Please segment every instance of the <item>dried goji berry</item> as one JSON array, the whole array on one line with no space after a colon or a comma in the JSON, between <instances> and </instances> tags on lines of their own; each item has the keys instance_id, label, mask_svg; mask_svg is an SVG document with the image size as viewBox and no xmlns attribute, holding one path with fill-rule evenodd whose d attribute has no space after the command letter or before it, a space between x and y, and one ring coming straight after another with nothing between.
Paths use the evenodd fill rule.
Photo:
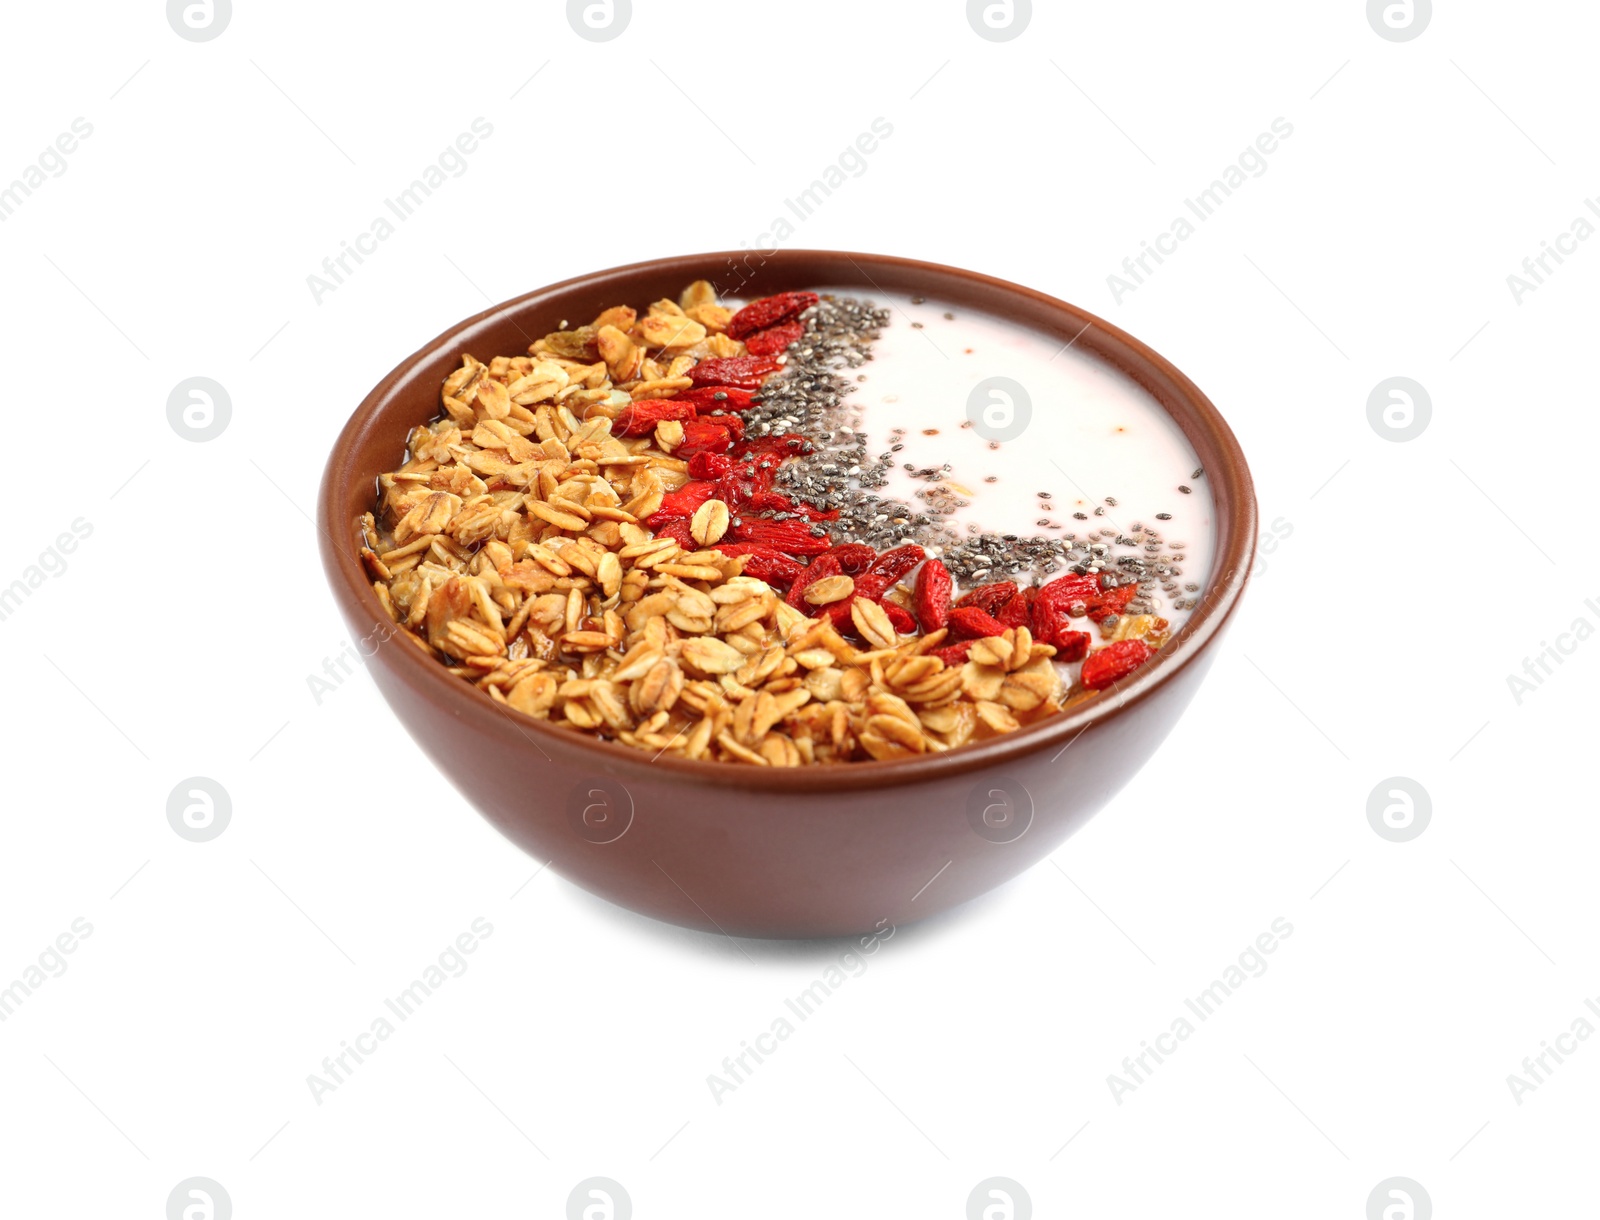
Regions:
<instances>
[{"instance_id":1,"label":"dried goji berry","mask_svg":"<svg viewBox=\"0 0 1600 1220\"><path fill-rule=\"evenodd\" d=\"M710 421L714 419L735 417L703 417L683 421L684 440L673 452L673 456L682 459L690 459L699 454L723 454L732 448L735 440L730 430Z\"/></svg>"},{"instance_id":2,"label":"dried goji berry","mask_svg":"<svg viewBox=\"0 0 1600 1220\"><path fill-rule=\"evenodd\" d=\"M688 472L694 480L717 480L730 473L733 467L732 457L719 453L699 452L688 458Z\"/></svg>"},{"instance_id":3,"label":"dried goji berry","mask_svg":"<svg viewBox=\"0 0 1600 1220\"><path fill-rule=\"evenodd\" d=\"M735 387L752 390L758 388L765 379L783 366L771 357L747 356L704 359L689 369L687 374L695 386Z\"/></svg>"},{"instance_id":4,"label":"dried goji berry","mask_svg":"<svg viewBox=\"0 0 1600 1220\"><path fill-rule=\"evenodd\" d=\"M733 508L737 508L746 502L757 486L749 467L735 463L727 474L717 479L717 488L716 497L722 500Z\"/></svg>"},{"instance_id":5,"label":"dried goji berry","mask_svg":"<svg viewBox=\"0 0 1600 1220\"><path fill-rule=\"evenodd\" d=\"M954 644L939 648L934 650L931 655L938 657L950 668L956 668L966 663L971 648L975 640L961 640Z\"/></svg>"},{"instance_id":6,"label":"dried goji berry","mask_svg":"<svg viewBox=\"0 0 1600 1220\"><path fill-rule=\"evenodd\" d=\"M1095 621L1122 613L1137 591L1137 584L1130 584L1108 588L1102 587L1101 578L1094 574L1081 575L1070 573L1041 587L1038 596L1039 601L1047 600L1064 608L1070 615L1072 606L1081 603L1084 615Z\"/></svg>"},{"instance_id":7,"label":"dried goji berry","mask_svg":"<svg viewBox=\"0 0 1600 1220\"><path fill-rule=\"evenodd\" d=\"M746 503L751 512L799 514L814 522L837 520L840 514L839 510L823 510L792 499L782 493L766 489L753 491Z\"/></svg>"},{"instance_id":8,"label":"dried goji berry","mask_svg":"<svg viewBox=\"0 0 1600 1220\"><path fill-rule=\"evenodd\" d=\"M684 550L692 552L698 549L698 544L692 539L690 519L686 517L673 517L660 520L660 524L654 524L661 515L657 514L648 519L646 523L651 527L656 537L670 537L680 545Z\"/></svg>"},{"instance_id":9,"label":"dried goji berry","mask_svg":"<svg viewBox=\"0 0 1600 1220\"><path fill-rule=\"evenodd\" d=\"M634 402L620 413L612 422L612 434L618 436L643 436L653 431L657 423L664 421L683 421L695 418L696 412L694 404L671 399L653 399Z\"/></svg>"},{"instance_id":10,"label":"dried goji berry","mask_svg":"<svg viewBox=\"0 0 1600 1220\"><path fill-rule=\"evenodd\" d=\"M802 323L797 321L780 324L748 334L745 338L747 351L753 355L775 355L784 351L803 336L805 328Z\"/></svg>"},{"instance_id":11,"label":"dried goji berry","mask_svg":"<svg viewBox=\"0 0 1600 1220\"><path fill-rule=\"evenodd\" d=\"M706 424L720 428L728 432L735 442L743 441L745 433L745 423L742 417L734 413L717 412L708 414L702 414L692 423Z\"/></svg>"},{"instance_id":12,"label":"dried goji berry","mask_svg":"<svg viewBox=\"0 0 1600 1220\"><path fill-rule=\"evenodd\" d=\"M881 603L882 608L897 633L903 635L915 634L917 628L917 623L910 612L895 603L886 601Z\"/></svg>"},{"instance_id":13,"label":"dried goji berry","mask_svg":"<svg viewBox=\"0 0 1600 1220\"><path fill-rule=\"evenodd\" d=\"M689 517L702 505L714 496L716 489L715 484L707 481L691 481L675 491L665 493L656 516L669 517Z\"/></svg>"},{"instance_id":14,"label":"dried goji berry","mask_svg":"<svg viewBox=\"0 0 1600 1220\"><path fill-rule=\"evenodd\" d=\"M787 587L805 571L805 567L797 560L770 547L754 543L740 543L724 542L717 545L715 549L730 557L745 557L742 574L761 580L777 588Z\"/></svg>"},{"instance_id":15,"label":"dried goji berry","mask_svg":"<svg viewBox=\"0 0 1600 1220\"><path fill-rule=\"evenodd\" d=\"M994 616L1000 623L1008 629L1026 625L1030 622L1029 604L1025 594L1019 589L1000 609Z\"/></svg>"},{"instance_id":16,"label":"dried goji berry","mask_svg":"<svg viewBox=\"0 0 1600 1220\"><path fill-rule=\"evenodd\" d=\"M1093 620L1098 621L1107 617L1122 614L1137 591L1137 584L1129 584L1102 590L1099 596L1089 607L1089 614Z\"/></svg>"},{"instance_id":17,"label":"dried goji berry","mask_svg":"<svg viewBox=\"0 0 1600 1220\"><path fill-rule=\"evenodd\" d=\"M1054 603L1064 609L1079 601L1087 607L1088 603L1099 596L1100 591L1098 577L1092 574L1079 575L1074 573L1069 573L1040 587L1037 601Z\"/></svg>"},{"instance_id":18,"label":"dried goji berry","mask_svg":"<svg viewBox=\"0 0 1600 1220\"><path fill-rule=\"evenodd\" d=\"M858 598L854 594L840 601L828 604L815 611L814 617L827 617L835 628L843 634L855 634L856 630L851 613L851 607Z\"/></svg>"},{"instance_id":19,"label":"dried goji berry","mask_svg":"<svg viewBox=\"0 0 1600 1220\"><path fill-rule=\"evenodd\" d=\"M871 571L885 575L892 581L897 580L925 560L926 553L922 547L914 544L908 544L882 552L872 566Z\"/></svg>"},{"instance_id":20,"label":"dried goji berry","mask_svg":"<svg viewBox=\"0 0 1600 1220\"><path fill-rule=\"evenodd\" d=\"M1091 639L1089 633L1072 629L1067 606L1049 597L1038 596L1031 607L1030 630L1035 640L1054 646L1057 650L1056 660L1066 662L1081 660L1086 653Z\"/></svg>"},{"instance_id":21,"label":"dried goji berry","mask_svg":"<svg viewBox=\"0 0 1600 1220\"><path fill-rule=\"evenodd\" d=\"M754 332L788 321L819 301L817 293L801 291L780 293L751 302L735 313L725 328L730 337L741 339Z\"/></svg>"},{"instance_id":22,"label":"dried goji berry","mask_svg":"<svg viewBox=\"0 0 1600 1220\"><path fill-rule=\"evenodd\" d=\"M1089 632L1067 630L1059 632L1050 642L1057 648L1055 660L1063 662L1072 662L1080 660L1086 655L1091 639Z\"/></svg>"},{"instance_id":23,"label":"dried goji berry","mask_svg":"<svg viewBox=\"0 0 1600 1220\"><path fill-rule=\"evenodd\" d=\"M866 571L877 558L877 552L870 546L860 543L843 543L834 545L826 554L834 556L838 561L844 574L856 576Z\"/></svg>"},{"instance_id":24,"label":"dried goji berry","mask_svg":"<svg viewBox=\"0 0 1600 1220\"><path fill-rule=\"evenodd\" d=\"M1006 630L1004 626L983 610L975 606L954 607L950 612L948 624L953 634L962 638L980 638L1000 635Z\"/></svg>"},{"instance_id":25,"label":"dried goji berry","mask_svg":"<svg viewBox=\"0 0 1600 1220\"><path fill-rule=\"evenodd\" d=\"M793 581L787 599L788 605L816 614L824 613L824 609L813 607L802 598L806 589L816 582L826 577L839 574L841 570L837 560L826 554L821 554L811 561Z\"/></svg>"},{"instance_id":26,"label":"dried goji berry","mask_svg":"<svg viewBox=\"0 0 1600 1220\"><path fill-rule=\"evenodd\" d=\"M752 403L754 391L730 386L702 386L688 389L675 394L671 401L693 403L700 412L707 413L720 410L736 412L747 409Z\"/></svg>"},{"instance_id":27,"label":"dried goji berry","mask_svg":"<svg viewBox=\"0 0 1600 1220\"><path fill-rule=\"evenodd\" d=\"M861 589L861 581L857 583L858 590L875 599L925 559L926 552L919 545L907 544L881 553L865 574L865 579L871 593Z\"/></svg>"},{"instance_id":28,"label":"dried goji berry","mask_svg":"<svg viewBox=\"0 0 1600 1220\"><path fill-rule=\"evenodd\" d=\"M1084 661L1080 676L1081 685L1090 690L1101 690L1125 678L1149 659L1153 651L1141 640L1124 640L1110 645L1091 655Z\"/></svg>"},{"instance_id":29,"label":"dried goji berry","mask_svg":"<svg viewBox=\"0 0 1600 1220\"><path fill-rule=\"evenodd\" d=\"M919 570L914 587L916 616L924 633L930 633L946 626L951 606L951 594L953 587L953 579L946 565L938 559L928 559Z\"/></svg>"},{"instance_id":30,"label":"dried goji berry","mask_svg":"<svg viewBox=\"0 0 1600 1220\"><path fill-rule=\"evenodd\" d=\"M824 534L813 534L811 525L797 521L778 521L751 515L741 515L734 518L729 532L735 542L756 542L770 546L785 554L796 556L816 556L829 549L832 541Z\"/></svg>"},{"instance_id":31,"label":"dried goji berry","mask_svg":"<svg viewBox=\"0 0 1600 1220\"><path fill-rule=\"evenodd\" d=\"M1082 634L1087 638L1087 633L1075 632L1070 626L1067 608L1053 599L1041 596L1035 599L1029 620L1030 632L1037 641L1061 648L1063 639L1068 635Z\"/></svg>"},{"instance_id":32,"label":"dried goji berry","mask_svg":"<svg viewBox=\"0 0 1600 1220\"><path fill-rule=\"evenodd\" d=\"M1002 608L1018 592L1018 586L1013 581L1001 581L982 585L967 592L955 601L954 606L960 608L974 606L993 616L997 616Z\"/></svg>"}]
</instances>

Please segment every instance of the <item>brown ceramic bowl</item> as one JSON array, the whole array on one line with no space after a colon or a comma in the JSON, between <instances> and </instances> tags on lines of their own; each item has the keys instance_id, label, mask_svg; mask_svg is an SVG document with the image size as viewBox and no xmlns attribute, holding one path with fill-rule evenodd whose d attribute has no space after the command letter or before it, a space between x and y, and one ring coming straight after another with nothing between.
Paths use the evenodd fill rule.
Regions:
<instances>
[{"instance_id":1,"label":"brown ceramic bowl","mask_svg":"<svg viewBox=\"0 0 1600 1220\"><path fill-rule=\"evenodd\" d=\"M933 915L1000 885L1052 852L1148 761L1195 692L1248 579L1258 525L1252 479L1234 435L1210 401L1182 373L1145 345L1095 316L1034 290L964 270L880 255L794 250L765 255L748 251L674 257L603 271L532 292L456 325L399 364L360 404L333 447L318 501L323 561L334 594L354 637L381 641L368 665L374 680L414 739L469 800L509 839L568 879L620 905L675 924L749 937L814 937L860 933ZM697 277L745 298L822 285L856 287L862 293L917 292L1007 318L1060 339L1132 376L1180 425L1204 466L1218 529L1215 565L1204 600L1174 639L1120 688L1046 723L924 759L783 770L662 758L563 730L506 709L403 640L385 638L387 621L357 558L357 520L373 503L375 478L401 461L409 431L438 413L440 383L466 350L482 357L524 351L530 339L616 304L672 297ZM1012 803L1011 831L979 833L985 806Z\"/></svg>"}]
</instances>

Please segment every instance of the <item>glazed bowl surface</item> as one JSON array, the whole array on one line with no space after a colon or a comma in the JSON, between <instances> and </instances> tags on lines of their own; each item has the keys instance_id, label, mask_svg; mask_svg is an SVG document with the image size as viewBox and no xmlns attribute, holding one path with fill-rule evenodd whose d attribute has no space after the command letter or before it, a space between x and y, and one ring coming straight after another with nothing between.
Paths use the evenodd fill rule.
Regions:
<instances>
[{"instance_id":1,"label":"glazed bowl surface","mask_svg":"<svg viewBox=\"0 0 1600 1220\"><path fill-rule=\"evenodd\" d=\"M782 250L679 256L611 269L536 290L461 322L400 363L360 404L333 445L317 505L323 563L334 596L354 638L371 642L368 669L401 723L458 790L511 841L573 882L624 907L680 925L755 938L844 936L923 919L993 889L1049 854L1100 808L1151 758L1198 688L1248 580L1258 529L1252 479L1237 441L1217 409L1189 379L1147 346L1096 316L1037 291L964 270L897 257L828 251ZM1019 731L920 759L781 769L660 757L549 725L500 705L393 632L358 557L358 521L374 504L376 478L401 463L410 430L438 414L440 384L467 351L481 358L525 351L531 338L591 318L608 306L671 297L700 277L742 299L819 286L856 289L856 295L919 294L1012 320L1123 372L1178 424L1205 470L1216 526L1213 567L1198 607L1159 654L1117 687L1082 706Z\"/></svg>"}]
</instances>

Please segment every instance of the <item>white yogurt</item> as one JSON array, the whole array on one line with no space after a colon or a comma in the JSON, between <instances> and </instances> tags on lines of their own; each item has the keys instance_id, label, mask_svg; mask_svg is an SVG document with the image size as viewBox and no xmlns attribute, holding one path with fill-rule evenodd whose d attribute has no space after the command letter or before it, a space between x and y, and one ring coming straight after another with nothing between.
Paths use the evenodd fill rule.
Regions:
<instances>
[{"instance_id":1,"label":"white yogurt","mask_svg":"<svg viewBox=\"0 0 1600 1220\"><path fill-rule=\"evenodd\" d=\"M1188 615L1182 604L1201 595L1210 576L1214 550L1214 512L1205 477L1192 477L1200 463L1179 428L1141 387L1118 371L1052 337L985 314L929 299L915 305L910 298L836 288L831 295L861 297L893 311L869 363L851 373L856 388L849 398L874 456L899 442L894 473L879 492L921 507L932 485L905 470L949 467L941 485L967 502L949 518L958 531L1101 540L1110 546L1109 560L1142 549L1116 546L1114 537L1096 538L1101 529L1130 535L1135 524L1157 531L1167 551L1178 551L1176 590L1156 588L1153 608L1177 628ZM979 394L988 409L982 422L969 422L969 401L976 387L992 377L1020 384L1032 408L1018 431L1018 397L1000 388Z\"/></svg>"}]
</instances>

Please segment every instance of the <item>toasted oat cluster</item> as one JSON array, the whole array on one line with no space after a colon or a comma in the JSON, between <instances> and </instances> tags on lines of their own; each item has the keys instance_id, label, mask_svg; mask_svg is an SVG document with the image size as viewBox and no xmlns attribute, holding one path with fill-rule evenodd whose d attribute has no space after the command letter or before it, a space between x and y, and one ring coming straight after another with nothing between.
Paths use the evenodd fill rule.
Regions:
<instances>
[{"instance_id":1,"label":"toasted oat cluster","mask_svg":"<svg viewBox=\"0 0 1600 1220\"><path fill-rule=\"evenodd\" d=\"M1041 590L953 603L949 572L918 545L884 551L828 538L828 514L789 499L773 488L773 473L808 438L745 434L739 414L784 367L784 351L803 339L817 296L790 292L730 311L701 280L673 301L609 308L590 323L533 341L527 354L481 362L469 354L443 384L441 416L411 433L406 464L379 479L378 505L362 519L362 556L398 633L516 712L657 754L777 767L905 758L1016 730L1092 693L1090 675L1067 691L1055 659L1080 659L1090 637L1066 630L1065 612L1040 620ZM1166 622L1129 614L1097 656L1113 681L1147 659Z\"/></svg>"}]
</instances>

